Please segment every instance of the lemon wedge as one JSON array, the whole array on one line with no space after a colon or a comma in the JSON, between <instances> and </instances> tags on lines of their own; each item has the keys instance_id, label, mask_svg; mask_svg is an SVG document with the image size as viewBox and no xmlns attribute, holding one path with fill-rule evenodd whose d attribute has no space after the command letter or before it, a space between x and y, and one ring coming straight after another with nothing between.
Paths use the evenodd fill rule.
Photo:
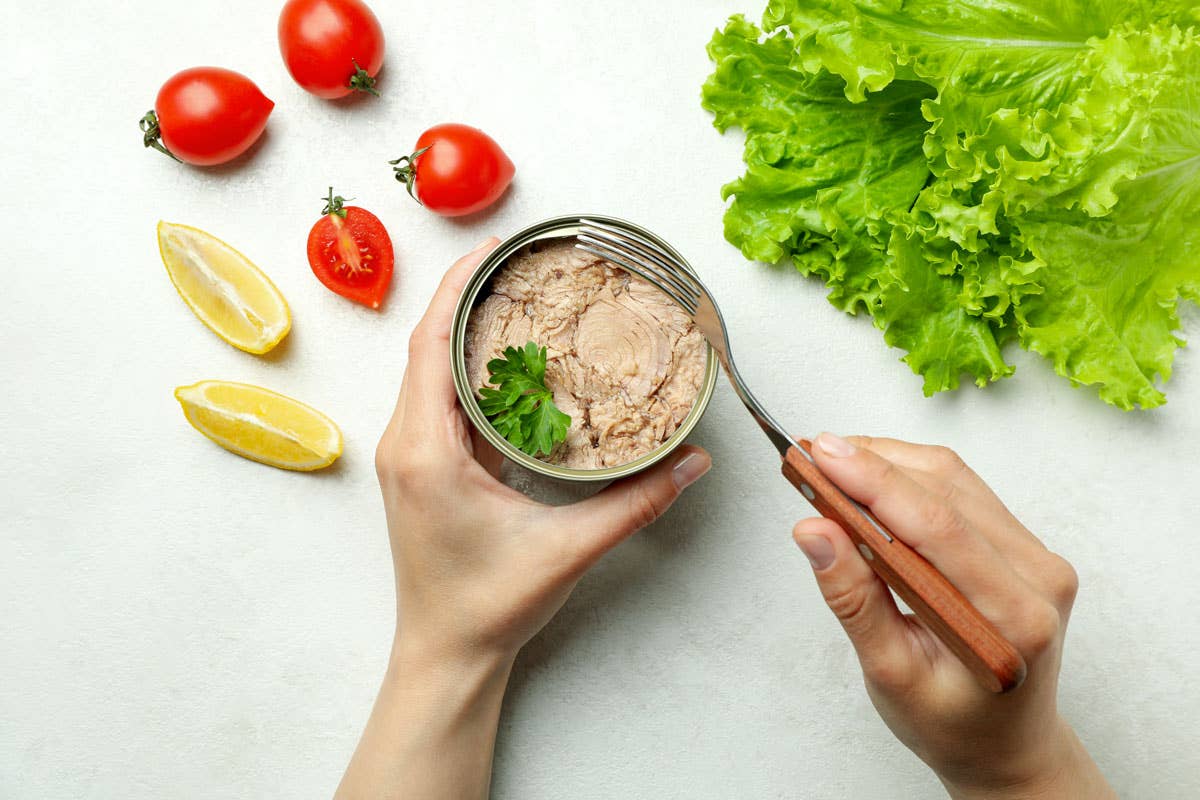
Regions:
<instances>
[{"instance_id":1,"label":"lemon wedge","mask_svg":"<svg viewBox=\"0 0 1200 800\"><path fill-rule=\"evenodd\" d=\"M281 469L297 471L314 471L331 465L343 452L343 436L336 424L323 414L296 400L260 387L224 381L206 381L177 388L175 394L189 423L197 430L222 447L240 456Z\"/></svg>"},{"instance_id":2,"label":"lemon wedge","mask_svg":"<svg viewBox=\"0 0 1200 800\"><path fill-rule=\"evenodd\" d=\"M221 240L201 230L183 225L159 222L157 229L160 253L170 278L179 294L200 320L218 336L233 346L254 354L263 354L275 347L289 332L291 325L290 310L283 296L267 276L243 255Z\"/></svg>"}]
</instances>

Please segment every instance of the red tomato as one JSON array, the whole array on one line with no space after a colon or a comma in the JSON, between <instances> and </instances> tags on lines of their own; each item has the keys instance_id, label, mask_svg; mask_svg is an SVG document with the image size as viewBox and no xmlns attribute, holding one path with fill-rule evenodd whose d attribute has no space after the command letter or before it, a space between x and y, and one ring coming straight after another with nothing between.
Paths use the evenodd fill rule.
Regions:
<instances>
[{"instance_id":1,"label":"red tomato","mask_svg":"<svg viewBox=\"0 0 1200 800\"><path fill-rule=\"evenodd\" d=\"M323 215L310 231L307 244L308 259L315 276L330 290L346 298L374 309L379 309L392 278L394 263L393 246L387 231L375 215L359 207L345 207L343 197L334 197L331 187Z\"/></svg>"},{"instance_id":2,"label":"red tomato","mask_svg":"<svg viewBox=\"0 0 1200 800\"><path fill-rule=\"evenodd\" d=\"M357 90L377 95L375 77L382 66L384 55L384 38L382 28L372 11L360 0L288 0L281 13L278 25L279 46L289 73L302 88L322 98L331 99L342 97Z\"/></svg>"},{"instance_id":3,"label":"red tomato","mask_svg":"<svg viewBox=\"0 0 1200 800\"><path fill-rule=\"evenodd\" d=\"M481 130L461 124L444 124L428 129L418 140L414 154L389 162L394 165L397 180L406 184L409 193L428 209L444 216L462 216L480 211L494 203L509 186L515 174L514 164L495 141Z\"/></svg>"},{"instance_id":4,"label":"red tomato","mask_svg":"<svg viewBox=\"0 0 1200 800\"><path fill-rule=\"evenodd\" d=\"M237 72L215 67L196 67L179 72L164 84L157 95L154 110L146 114L141 123L145 147L152 147L187 163L204 166L227 162L241 154L257 140L264 130L274 105L249 78Z\"/></svg>"}]
</instances>

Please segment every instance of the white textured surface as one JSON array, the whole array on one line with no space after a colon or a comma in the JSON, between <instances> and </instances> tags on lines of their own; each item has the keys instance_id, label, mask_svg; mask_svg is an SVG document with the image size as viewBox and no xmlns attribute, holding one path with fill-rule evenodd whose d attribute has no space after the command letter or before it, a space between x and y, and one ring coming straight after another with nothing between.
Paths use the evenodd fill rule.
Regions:
<instances>
[{"instance_id":1,"label":"white textured surface","mask_svg":"<svg viewBox=\"0 0 1200 800\"><path fill-rule=\"evenodd\" d=\"M383 100L330 104L305 96L286 76L273 42L277 2L142 2L0 7L0 39L10 67L0 121L6 219L0 415L0 798L316 797L330 794L359 733L383 668L392 622L391 566L371 458L404 368L406 338L446 264L480 239L559 212L607 211L647 224L689 254L724 302L748 379L797 431L871 432L953 445L993 483L1022 519L1078 566L1084 584L1068 640L1062 706L1125 797L1167 800L1200 795L1196 521L1200 475L1200 357L1183 352L1167 409L1125 416L1054 376L1044 363L1014 352L1019 375L1000 386L930 400L869 324L843 317L823 301L821 288L787 271L748 266L722 239L719 185L739 172L740 137L718 137L697 104L709 33L731 11L760 9L746 0L374 3L390 37ZM938 784L874 717L853 659L788 532L808 507L778 475L773 452L724 386L694 440L712 449L717 469L660 523L608 557L520 661L502 719L495 780L497 798L939 798ZM155 252L154 225L159 218L198 225L228 239L268 271L293 304L295 329L279 353L263 360L233 350L206 332L174 295ZM257 382L313 403L342 423L348 447L339 468L313 477L279 472L227 455L188 428L170 392L177 385L211 377ZM173 71L208 62L248 72L278 104L262 147L233 167L200 172L141 150L135 123ZM491 131L519 165L516 189L488 219L440 221L409 202L383 162L404 153L425 126L454 119ZM375 315L325 292L305 265L304 239L328 184L380 214L398 246L396 285L385 312ZM1188 333L1200 335L1200 314L1187 314Z\"/></svg>"}]
</instances>

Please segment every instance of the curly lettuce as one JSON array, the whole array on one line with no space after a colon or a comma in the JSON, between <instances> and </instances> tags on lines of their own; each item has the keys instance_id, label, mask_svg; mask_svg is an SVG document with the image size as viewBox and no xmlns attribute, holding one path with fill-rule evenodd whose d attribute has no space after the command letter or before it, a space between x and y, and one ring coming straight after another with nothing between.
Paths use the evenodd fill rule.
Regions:
<instances>
[{"instance_id":1,"label":"curly lettuce","mask_svg":"<svg viewBox=\"0 0 1200 800\"><path fill-rule=\"evenodd\" d=\"M830 300L849 312L877 307L885 263L884 247L873 240L871 231L880 229L883 215L893 208L911 205L931 176L920 138L925 124L918 105L933 93L924 83L897 83L857 106L844 102L844 82L827 72L811 75L791 69L792 40L782 34L760 41L760 29L738 16L708 47L718 69L705 87L705 103L720 130L737 125L746 132L746 174L724 187L723 196L734 198L725 219L726 237L750 259L774 263L789 255L801 273L822 277L831 289Z\"/></svg>"},{"instance_id":2,"label":"curly lettuce","mask_svg":"<svg viewBox=\"0 0 1200 800\"><path fill-rule=\"evenodd\" d=\"M1180 337L1178 305L1200 298L1200 74L1199 1L1157 0L771 0L761 28L738 16L715 34L708 48L716 69L703 88L703 102L721 131L737 126L746 133L744 176L726 185L725 237L753 261L790 260L800 272L824 280L832 303L850 313L865 311L925 383L926 394L957 388L964 374L982 386L1013 373L1001 350L1009 340L1044 356L1073 384L1094 386L1102 399L1124 409L1160 406Z\"/></svg>"},{"instance_id":3,"label":"curly lettuce","mask_svg":"<svg viewBox=\"0 0 1200 800\"><path fill-rule=\"evenodd\" d=\"M1099 219L1080 219L1058 210L1043 210L1025 215L1018 222L1019 237L1029 251L1062 269L1046 269L1040 281L1042 293L1021 303L1015 314L1024 346L1051 359L1059 372L1079 384L1099 385L1101 398L1123 408L1160 406L1166 399L1154 381L1169 379L1176 349L1185 343L1176 333L1180 326L1178 307L1182 299L1200 304L1200 104L1200 47L1177 50L1177 60L1163 66L1162 84L1151 114L1141 175L1115 187L1120 199L1111 214Z\"/></svg>"}]
</instances>

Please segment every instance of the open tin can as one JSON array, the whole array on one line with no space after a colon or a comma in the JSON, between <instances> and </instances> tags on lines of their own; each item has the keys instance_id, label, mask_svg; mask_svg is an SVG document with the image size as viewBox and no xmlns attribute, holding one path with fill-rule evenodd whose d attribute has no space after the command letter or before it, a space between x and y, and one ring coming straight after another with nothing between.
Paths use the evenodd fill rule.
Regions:
<instances>
[{"instance_id":1,"label":"open tin can","mask_svg":"<svg viewBox=\"0 0 1200 800\"><path fill-rule=\"evenodd\" d=\"M648 230L622 219L601 215L571 215L552 218L524 228L501 242L483 261L472 276L459 299L451 329L451 353L453 377L459 401L474 427L508 459L535 473L564 481L579 482L610 481L640 472L664 459L682 443L697 425L707 409L717 381L719 363L713 351L708 347L706 364L700 390L689 412L669 438L648 454L621 466L586 470L570 468L541 461L515 447L496 431L479 407L474 387L469 384L465 353L467 322L475 308L487 297L493 275L521 250L536 241L576 237L584 218L628 230L657 244L691 269L686 260L666 242Z\"/></svg>"}]
</instances>

